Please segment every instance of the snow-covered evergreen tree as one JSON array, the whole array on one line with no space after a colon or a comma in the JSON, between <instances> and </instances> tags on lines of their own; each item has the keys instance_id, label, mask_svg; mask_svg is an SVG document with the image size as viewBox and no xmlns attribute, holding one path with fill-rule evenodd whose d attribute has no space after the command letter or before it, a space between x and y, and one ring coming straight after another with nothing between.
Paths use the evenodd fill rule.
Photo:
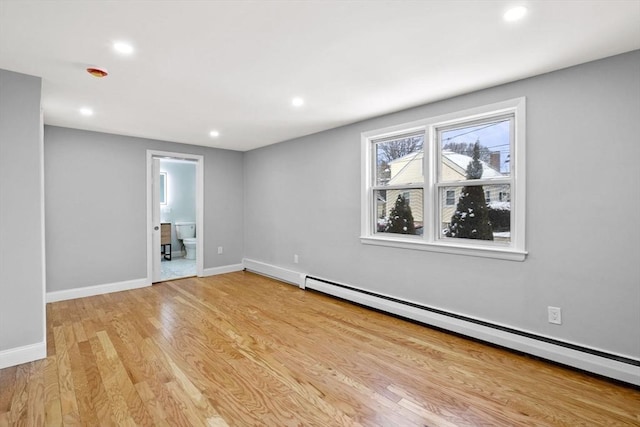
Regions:
<instances>
[{"instance_id":1,"label":"snow-covered evergreen tree","mask_svg":"<svg viewBox=\"0 0 640 427\"><path fill-rule=\"evenodd\" d=\"M415 230L414 219L409 204L401 193L397 198L395 204L390 213L388 221L388 225L386 231L391 233L408 234L415 234Z\"/></svg>"},{"instance_id":2,"label":"snow-covered evergreen tree","mask_svg":"<svg viewBox=\"0 0 640 427\"><path fill-rule=\"evenodd\" d=\"M461 193L455 212L451 219L450 227L446 235L450 237L486 240L493 240L493 231L489 216L484 190L482 185L463 186ZM468 180L481 178L483 173L483 166L479 159L480 155L480 145L478 140L474 145L473 152L473 159L467 167L466 176Z\"/></svg>"}]
</instances>

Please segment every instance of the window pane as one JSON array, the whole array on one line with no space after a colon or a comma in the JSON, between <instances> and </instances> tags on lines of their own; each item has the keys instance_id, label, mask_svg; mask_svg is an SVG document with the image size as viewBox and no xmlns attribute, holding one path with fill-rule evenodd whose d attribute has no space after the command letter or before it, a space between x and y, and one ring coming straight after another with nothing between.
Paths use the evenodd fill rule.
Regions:
<instances>
[{"instance_id":1,"label":"window pane","mask_svg":"<svg viewBox=\"0 0 640 427\"><path fill-rule=\"evenodd\" d=\"M509 243L511 239L510 217L511 219L510 184L501 184L499 185L485 185L445 187L440 189L439 200L440 200L441 238L462 238L469 239L490 240ZM455 202L450 204L452 193ZM487 202L487 196L491 200Z\"/></svg>"},{"instance_id":2,"label":"window pane","mask_svg":"<svg viewBox=\"0 0 640 427\"><path fill-rule=\"evenodd\" d=\"M404 136L399 138L379 141L374 142L375 157L376 161L374 186L399 185L403 185L415 183L421 183L424 181L422 168L423 162L423 152L424 134Z\"/></svg>"},{"instance_id":3,"label":"window pane","mask_svg":"<svg viewBox=\"0 0 640 427\"><path fill-rule=\"evenodd\" d=\"M458 181L468 179L485 179L510 176L510 146L512 118L502 118L501 119L466 125L454 128L447 128L438 131L438 139L441 151L440 164L440 181ZM474 156L477 156L479 163L473 164Z\"/></svg>"},{"instance_id":4,"label":"window pane","mask_svg":"<svg viewBox=\"0 0 640 427\"><path fill-rule=\"evenodd\" d=\"M455 190L446 190L445 195L445 205L447 206L451 206L455 205Z\"/></svg>"},{"instance_id":5,"label":"window pane","mask_svg":"<svg viewBox=\"0 0 640 427\"><path fill-rule=\"evenodd\" d=\"M423 189L395 189L393 190L374 190L374 196L376 203L376 218L377 220L376 231L380 233L419 234L423 233Z\"/></svg>"}]
</instances>

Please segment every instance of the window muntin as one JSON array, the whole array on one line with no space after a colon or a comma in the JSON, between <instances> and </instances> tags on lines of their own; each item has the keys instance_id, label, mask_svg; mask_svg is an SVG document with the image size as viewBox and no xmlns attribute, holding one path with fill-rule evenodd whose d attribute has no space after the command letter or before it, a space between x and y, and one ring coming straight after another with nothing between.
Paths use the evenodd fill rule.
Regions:
<instances>
[{"instance_id":1,"label":"window muntin","mask_svg":"<svg viewBox=\"0 0 640 427\"><path fill-rule=\"evenodd\" d=\"M369 132L362 133L363 160L370 166L364 166L362 203L363 214L361 242L369 244L444 252L523 261L526 255L524 242L525 172L524 156L525 148L525 98L520 98L468 110ZM458 208L463 187L480 189L495 226L487 240L452 233L448 236L444 230L450 227L454 211ZM398 195L406 195L409 191L409 204L413 216L415 235L387 231L388 215L396 203ZM405 154L406 158L389 159L383 164L378 161L380 151L389 149L380 145L411 136L424 138L422 147ZM452 143L466 138L473 138L462 142L479 142L478 159L481 165L468 179L466 167L474 158L471 144L453 146ZM405 172L399 173L397 168L391 174L391 163L398 159L397 164L405 161ZM457 176L445 171L447 161L453 161L457 167ZM415 206L416 198L421 198L420 208ZM454 159L449 151L456 155L467 156ZM410 174L406 172L409 168L419 172ZM422 181L416 182L415 176L422 176ZM387 168L386 175L381 174Z\"/></svg>"}]
</instances>

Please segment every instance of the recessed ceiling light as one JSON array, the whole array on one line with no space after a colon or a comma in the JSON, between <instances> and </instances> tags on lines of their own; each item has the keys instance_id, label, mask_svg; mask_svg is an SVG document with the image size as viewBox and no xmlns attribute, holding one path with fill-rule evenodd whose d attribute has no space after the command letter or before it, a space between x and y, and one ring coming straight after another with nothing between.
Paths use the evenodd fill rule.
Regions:
<instances>
[{"instance_id":1,"label":"recessed ceiling light","mask_svg":"<svg viewBox=\"0 0 640 427\"><path fill-rule=\"evenodd\" d=\"M219 137L220 134L219 131L215 130L213 130L209 132L210 137L215 138Z\"/></svg>"},{"instance_id":2,"label":"recessed ceiling light","mask_svg":"<svg viewBox=\"0 0 640 427\"><path fill-rule=\"evenodd\" d=\"M86 116L92 116L94 113L92 109L87 107L84 107L79 109L79 111L81 115Z\"/></svg>"},{"instance_id":3,"label":"recessed ceiling light","mask_svg":"<svg viewBox=\"0 0 640 427\"><path fill-rule=\"evenodd\" d=\"M116 52L127 55L132 54L134 50L132 45L128 43L124 42L116 42L113 44L113 48Z\"/></svg>"},{"instance_id":4,"label":"recessed ceiling light","mask_svg":"<svg viewBox=\"0 0 640 427\"><path fill-rule=\"evenodd\" d=\"M511 22L516 21L521 19L525 16L527 12L527 8L523 6L518 6L507 10L503 16L504 20L508 22Z\"/></svg>"},{"instance_id":5,"label":"recessed ceiling light","mask_svg":"<svg viewBox=\"0 0 640 427\"><path fill-rule=\"evenodd\" d=\"M292 102L292 105L296 107L300 107L300 106L304 105L304 99L300 97L294 97L291 102Z\"/></svg>"}]
</instances>

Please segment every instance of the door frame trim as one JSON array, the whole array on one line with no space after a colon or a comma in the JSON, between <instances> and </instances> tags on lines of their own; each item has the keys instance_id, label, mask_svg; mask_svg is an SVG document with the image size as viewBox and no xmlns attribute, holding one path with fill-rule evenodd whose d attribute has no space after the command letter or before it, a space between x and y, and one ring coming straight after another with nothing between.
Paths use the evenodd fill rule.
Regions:
<instances>
[{"instance_id":1,"label":"door frame trim","mask_svg":"<svg viewBox=\"0 0 640 427\"><path fill-rule=\"evenodd\" d=\"M168 158L194 161L196 166L196 241L196 273L198 277L203 277L204 265L203 259L204 251L204 217L203 213L204 205L204 156L194 154L164 151L147 149L146 153L147 179L147 188L146 192L147 200L147 273L146 281L150 286L153 282L153 261L154 257L153 238L153 169L152 165L154 158L166 159ZM157 248L158 254L161 248Z\"/></svg>"}]
</instances>

